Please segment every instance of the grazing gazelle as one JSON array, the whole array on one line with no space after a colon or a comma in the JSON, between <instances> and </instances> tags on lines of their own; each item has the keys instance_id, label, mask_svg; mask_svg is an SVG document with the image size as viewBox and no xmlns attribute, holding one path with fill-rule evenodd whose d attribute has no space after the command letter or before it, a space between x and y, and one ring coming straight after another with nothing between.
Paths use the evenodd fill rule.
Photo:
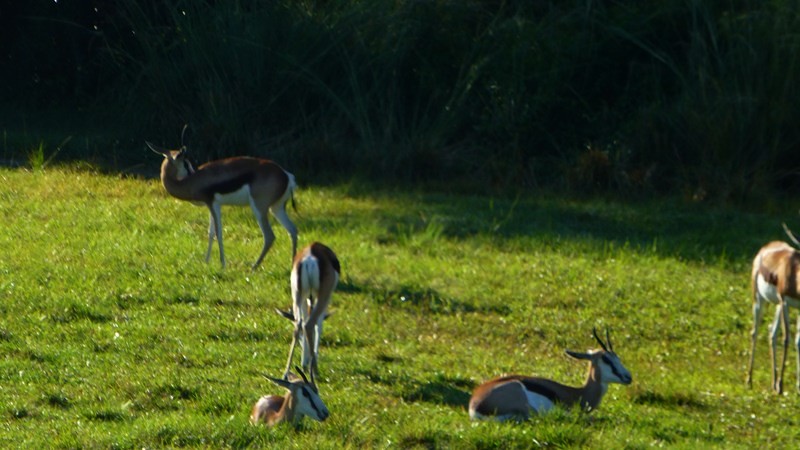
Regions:
<instances>
[{"instance_id":1,"label":"grazing gazelle","mask_svg":"<svg viewBox=\"0 0 800 450\"><path fill-rule=\"evenodd\" d=\"M317 374L318 366L319 345L323 322L326 317L332 294L338 283L340 272L340 263L335 253L327 246L317 241L302 249L295 257L291 273L291 287L293 303L293 314L277 311L283 316L294 320L295 326L284 375L288 374L292 361L295 348L299 338L302 351L302 367L313 374Z\"/></svg>"},{"instance_id":2,"label":"grazing gazelle","mask_svg":"<svg viewBox=\"0 0 800 450\"><path fill-rule=\"evenodd\" d=\"M269 222L268 211L272 214L288 232L292 241L292 256L296 252L297 242L297 229L288 216L286 210L286 204L292 197L296 185L294 176L270 160L251 157L233 157L206 163L195 169L187 158L185 145L177 150L168 150L146 142L147 146L164 157L161 168L161 180L168 193L176 198L207 206L210 212L207 250L205 260L209 260L214 239L218 241L221 265L225 267L225 257L222 236L221 205L250 205L262 232L264 241L261 253L252 268L256 269L260 264L273 243L275 236Z\"/></svg>"},{"instance_id":3,"label":"grazing gazelle","mask_svg":"<svg viewBox=\"0 0 800 450\"><path fill-rule=\"evenodd\" d=\"M302 379L293 375L287 379L278 379L263 375L274 383L288 390L287 396L273 395L263 396L256 402L252 410L250 420L252 424L264 423L270 426L283 422L296 423L304 416L308 416L317 421L324 421L330 414L326 406L320 397L312 373L310 382L302 370L296 368Z\"/></svg>"},{"instance_id":4,"label":"grazing gazelle","mask_svg":"<svg viewBox=\"0 0 800 450\"><path fill-rule=\"evenodd\" d=\"M576 404L588 412L597 409L610 383L630 384L632 380L631 374L623 365L614 351L607 330L606 335L607 346L597 335L597 331L593 330L594 337L603 349L580 353L567 350L567 354L577 359L588 360L590 364L587 379L583 387L572 387L544 378L513 375L499 377L485 382L474 390L469 403L469 414L472 419L494 419L500 421L511 419L527 419L532 411L538 414L546 412L557 405L569 408Z\"/></svg>"},{"instance_id":5,"label":"grazing gazelle","mask_svg":"<svg viewBox=\"0 0 800 450\"><path fill-rule=\"evenodd\" d=\"M753 303L753 328L751 334L751 347L748 371L746 381L748 386L752 386L752 375L756 345L757 331L763 315L762 308L765 300L777 305L776 313L770 329L772 372L772 387L779 395L783 390L783 379L789 339L789 307L800 308L800 293L797 286L800 281L800 252L785 242L773 240L761 248L753 260L751 276ZM783 352L779 374L776 365L777 338L779 326L783 329ZM800 392L800 319L799 317L795 345L798 351L797 362L797 388ZM783 224L784 229L791 240L800 246L792 232Z\"/></svg>"}]
</instances>

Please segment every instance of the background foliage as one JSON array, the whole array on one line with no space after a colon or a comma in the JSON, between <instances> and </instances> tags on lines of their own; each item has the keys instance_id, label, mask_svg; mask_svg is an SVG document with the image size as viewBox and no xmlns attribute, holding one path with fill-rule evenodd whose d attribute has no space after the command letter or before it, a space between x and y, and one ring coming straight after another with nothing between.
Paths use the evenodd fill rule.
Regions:
<instances>
[{"instance_id":1,"label":"background foliage","mask_svg":"<svg viewBox=\"0 0 800 450\"><path fill-rule=\"evenodd\" d=\"M4 85L4 158L43 141L63 158L93 159L126 168L144 159L143 138L177 146L181 125L192 124L190 142L201 159L244 153L265 155L322 180L356 176L381 181L442 180L450 186L543 187L580 191L681 192L690 198L746 199L797 189L798 111L800 12L797 1L700 0L586 1L441 0L437 1L358 0L308 1L183 1L57 2L41 0L0 5ZM77 138L58 146L68 135Z\"/></svg>"}]
</instances>

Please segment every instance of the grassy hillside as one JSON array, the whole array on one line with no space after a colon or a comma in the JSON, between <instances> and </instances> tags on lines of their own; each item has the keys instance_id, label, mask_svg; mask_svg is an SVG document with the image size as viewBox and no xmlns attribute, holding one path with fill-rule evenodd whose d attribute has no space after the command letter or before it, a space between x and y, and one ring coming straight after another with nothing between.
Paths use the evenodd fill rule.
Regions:
<instances>
[{"instance_id":1,"label":"grassy hillside","mask_svg":"<svg viewBox=\"0 0 800 450\"><path fill-rule=\"evenodd\" d=\"M746 389L744 379L751 318L748 290L749 260L762 243L781 236L780 221L799 222L793 212L780 215L701 207L666 201L633 204L540 196L501 199L371 191L359 186L303 187L298 191L300 243L322 240L338 252L344 272L322 340L320 390L333 415L327 422L272 429L249 426L248 411L260 394L281 392L259 374L281 374L290 341L290 325L271 311L289 305L289 238L276 226L277 242L259 271L248 270L260 250L260 235L248 209L224 209L228 269L203 262L207 217L205 210L169 198L155 179L119 178L76 169L0 170L0 209L6 222L0 237L0 422L1 446L148 448L179 447L376 448L521 448L540 447L640 448L659 444L670 447L779 448L797 443L800 396L794 392L794 351L787 366L787 395L770 394L766 325L762 329L753 390ZM581 384L587 367L564 356L564 350L593 348L592 327L611 327L615 348L635 378L631 387L612 386L599 410L590 415L565 411L519 424L471 423L465 407L471 390L485 378L508 372L546 375L571 384Z\"/></svg>"}]
</instances>

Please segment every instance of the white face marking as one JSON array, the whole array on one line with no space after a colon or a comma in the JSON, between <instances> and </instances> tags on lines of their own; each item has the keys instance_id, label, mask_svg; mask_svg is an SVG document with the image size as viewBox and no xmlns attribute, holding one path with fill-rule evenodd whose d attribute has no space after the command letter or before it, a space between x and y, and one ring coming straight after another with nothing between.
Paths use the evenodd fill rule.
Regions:
<instances>
[{"instance_id":1,"label":"white face marking","mask_svg":"<svg viewBox=\"0 0 800 450\"><path fill-rule=\"evenodd\" d=\"M215 194L214 198L216 202L220 204L229 205L250 205L250 189L249 185L245 185L236 191L225 194Z\"/></svg>"},{"instance_id":2,"label":"white face marking","mask_svg":"<svg viewBox=\"0 0 800 450\"><path fill-rule=\"evenodd\" d=\"M632 381L632 377L629 371L622 365L621 361L617 355L613 353L607 353L602 356L599 362L599 366L603 383L611 383L630 384Z\"/></svg>"},{"instance_id":3,"label":"white face marking","mask_svg":"<svg viewBox=\"0 0 800 450\"><path fill-rule=\"evenodd\" d=\"M772 303L777 304L779 301L777 291L777 287L767 282L761 274L758 274L756 280L757 291L760 297ZM796 308L800 307L800 300L788 296L784 296L784 299L790 307Z\"/></svg>"},{"instance_id":4,"label":"white face marking","mask_svg":"<svg viewBox=\"0 0 800 450\"><path fill-rule=\"evenodd\" d=\"M551 409L552 409L554 405L552 401L548 398L539 394L526 390L525 391L528 402L531 408L539 414L545 413Z\"/></svg>"},{"instance_id":5,"label":"white face marking","mask_svg":"<svg viewBox=\"0 0 800 450\"><path fill-rule=\"evenodd\" d=\"M323 421L329 416L329 412L325 404L316 392L308 386L298 388L295 394L298 398L297 409L298 414L308 416L317 421Z\"/></svg>"},{"instance_id":6,"label":"white face marking","mask_svg":"<svg viewBox=\"0 0 800 450\"><path fill-rule=\"evenodd\" d=\"M176 179L181 180L188 176L189 174L194 173L194 169L191 164L185 157L181 156L179 151L172 151L170 156L171 162L176 168Z\"/></svg>"}]
</instances>

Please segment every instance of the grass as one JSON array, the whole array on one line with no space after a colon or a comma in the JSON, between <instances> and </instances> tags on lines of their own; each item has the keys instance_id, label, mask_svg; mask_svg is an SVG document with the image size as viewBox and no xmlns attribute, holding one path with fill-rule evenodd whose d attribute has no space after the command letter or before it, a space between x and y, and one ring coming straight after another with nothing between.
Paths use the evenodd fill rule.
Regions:
<instances>
[{"instance_id":1,"label":"grass","mask_svg":"<svg viewBox=\"0 0 800 450\"><path fill-rule=\"evenodd\" d=\"M762 327L753 390L744 385L750 314L748 279L750 258L764 241L781 237L780 222L797 223L794 213L753 212L666 200L631 203L538 195L511 199L419 193L374 192L359 186L302 187L298 194L300 243L322 240L338 252L344 269L322 341L320 390L333 415L327 422L271 429L249 426L248 411L259 395L280 392L259 375L281 373L290 339L290 326L271 309L289 306L289 240L283 231L259 271L248 270L260 248L260 235L248 209L225 209L228 268L203 263L207 215L202 209L168 198L156 180L97 174L90 170L47 166L35 171L0 169L0 211L7 222L0 236L0 417L0 446L75 448L275 447L280 448L500 448L563 447L614 448L670 447L768 448L789 447L800 438L795 410L800 398L794 391L794 353L787 368L787 395L770 394L766 327ZM567 410L519 424L471 423L465 409L471 390L485 378L508 372L546 375L574 385L582 382L586 367L565 357L563 350L592 348L591 327L611 327L614 346L635 378L632 387L612 386L599 410L590 415Z\"/></svg>"}]
</instances>

